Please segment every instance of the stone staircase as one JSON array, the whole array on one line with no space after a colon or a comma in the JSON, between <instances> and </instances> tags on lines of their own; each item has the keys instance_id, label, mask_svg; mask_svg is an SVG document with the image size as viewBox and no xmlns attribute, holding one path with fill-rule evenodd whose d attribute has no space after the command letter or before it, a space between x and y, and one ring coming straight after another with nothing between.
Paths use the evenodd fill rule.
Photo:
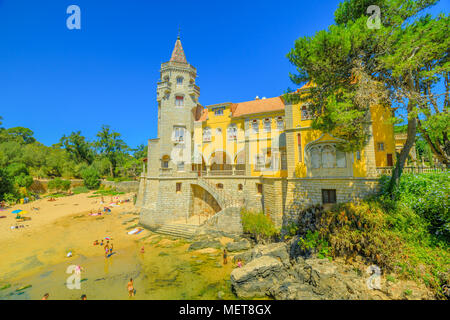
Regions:
<instances>
[{"instance_id":1,"label":"stone staircase","mask_svg":"<svg viewBox=\"0 0 450 320\"><path fill-rule=\"evenodd\" d=\"M210 193L216 200L223 210L224 209L230 207L240 207L244 204L244 200L242 199L237 199L222 189L217 189L216 186L206 179L199 177L198 180L198 185L200 186Z\"/></svg>"},{"instance_id":2,"label":"stone staircase","mask_svg":"<svg viewBox=\"0 0 450 320\"><path fill-rule=\"evenodd\" d=\"M191 239L196 235L199 230L199 226L197 225L193 225L177 223L169 223L164 225L155 231L156 233L170 236L180 238Z\"/></svg>"}]
</instances>

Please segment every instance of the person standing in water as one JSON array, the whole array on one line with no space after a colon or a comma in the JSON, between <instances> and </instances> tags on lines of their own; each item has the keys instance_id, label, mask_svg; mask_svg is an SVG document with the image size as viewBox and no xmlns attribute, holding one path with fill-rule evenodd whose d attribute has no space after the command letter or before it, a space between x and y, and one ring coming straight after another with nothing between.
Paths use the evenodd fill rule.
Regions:
<instances>
[{"instance_id":1,"label":"person standing in water","mask_svg":"<svg viewBox=\"0 0 450 320\"><path fill-rule=\"evenodd\" d=\"M227 264L227 251L228 250L224 249L223 254L223 263L224 265Z\"/></svg>"},{"instance_id":2,"label":"person standing in water","mask_svg":"<svg viewBox=\"0 0 450 320\"><path fill-rule=\"evenodd\" d=\"M133 280L131 277L130 280L127 285L128 293L129 293L129 297L134 296L134 291Z\"/></svg>"}]
</instances>

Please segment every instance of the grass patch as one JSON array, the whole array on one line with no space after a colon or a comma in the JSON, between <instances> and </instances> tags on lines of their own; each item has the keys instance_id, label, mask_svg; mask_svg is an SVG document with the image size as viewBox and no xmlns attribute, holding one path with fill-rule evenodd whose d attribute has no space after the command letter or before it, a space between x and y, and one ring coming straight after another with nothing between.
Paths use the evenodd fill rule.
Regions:
<instances>
[{"instance_id":1,"label":"grass patch","mask_svg":"<svg viewBox=\"0 0 450 320\"><path fill-rule=\"evenodd\" d=\"M73 194L77 194L86 193L90 192L90 191L87 187L83 186L79 186L72 189Z\"/></svg>"}]
</instances>

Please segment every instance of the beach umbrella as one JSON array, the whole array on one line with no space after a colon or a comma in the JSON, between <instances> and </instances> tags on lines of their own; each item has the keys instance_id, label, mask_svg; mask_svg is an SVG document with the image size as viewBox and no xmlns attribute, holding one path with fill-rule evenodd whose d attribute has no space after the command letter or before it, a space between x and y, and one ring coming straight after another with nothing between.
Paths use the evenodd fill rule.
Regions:
<instances>
[{"instance_id":1,"label":"beach umbrella","mask_svg":"<svg viewBox=\"0 0 450 320\"><path fill-rule=\"evenodd\" d=\"M17 214L23 211L24 210L16 210L12 211L13 214Z\"/></svg>"},{"instance_id":2,"label":"beach umbrella","mask_svg":"<svg viewBox=\"0 0 450 320\"><path fill-rule=\"evenodd\" d=\"M105 237L104 239L107 240L111 240L113 238L109 237Z\"/></svg>"}]
</instances>

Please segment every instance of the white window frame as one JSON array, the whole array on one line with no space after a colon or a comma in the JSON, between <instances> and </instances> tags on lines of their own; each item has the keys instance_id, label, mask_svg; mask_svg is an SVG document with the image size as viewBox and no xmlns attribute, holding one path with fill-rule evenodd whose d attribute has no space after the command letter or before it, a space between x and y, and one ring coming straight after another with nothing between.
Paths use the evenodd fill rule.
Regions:
<instances>
[{"instance_id":1,"label":"white window frame","mask_svg":"<svg viewBox=\"0 0 450 320\"><path fill-rule=\"evenodd\" d=\"M175 126L173 127L172 138L173 142L182 143L186 142L185 141L186 132L186 128L182 126Z\"/></svg>"},{"instance_id":2,"label":"white window frame","mask_svg":"<svg viewBox=\"0 0 450 320\"><path fill-rule=\"evenodd\" d=\"M211 142L211 129L209 127L205 127L207 128L204 128L202 135L203 135L203 142Z\"/></svg>"},{"instance_id":3,"label":"white window frame","mask_svg":"<svg viewBox=\"0 0 450 320\"><path fill-rule=\"evenodd\" d=\"M184 96L175 96L175 106L178 107L183 107L184 105ZM181 101L181 104L179 104L179 101ZM182 99L177 99L180 98Z\"/></svg>"},{"instance_id":4,"label":"white window frame","mask_svg":"<svg viewBox=\"0 0 450 320\"><path fill-rule=\"evenodd\" d=\"M237 126L233 124L227 128L227 134L228 140L236 140L237 138Z\"/></svg>"},{"instance_id":5,"label":"white window frame","mask_svg":"<svg viewBox=\"0 0 450 320\"><path fill-rule=\"evenodd\" d=\"M263 124L264 132L269 133L267 132L271 132L271 126L272 122L270 118L265 118L263 122Z\"/></svg>"}]
</instances>

